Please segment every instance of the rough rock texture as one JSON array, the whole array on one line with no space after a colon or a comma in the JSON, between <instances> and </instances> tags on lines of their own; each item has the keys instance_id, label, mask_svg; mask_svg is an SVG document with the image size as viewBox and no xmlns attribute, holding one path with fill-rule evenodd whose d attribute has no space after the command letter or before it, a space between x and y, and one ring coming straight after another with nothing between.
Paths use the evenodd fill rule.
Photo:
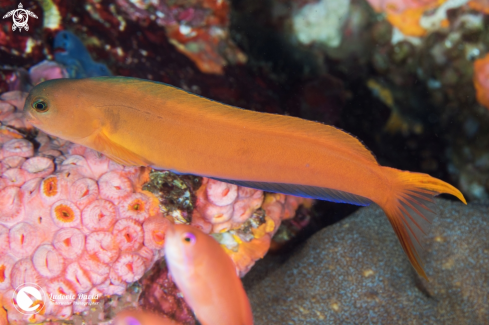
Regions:
<instances>
[{"instance_id":1,"label":"rough rock texture","mask_svg":"<svg viewBox=\"0 0 489 325\"><path fill-rule=\"evenodd\" d=\"M417 276L404 254L383 212L377 206L362 209L346 219L316 234L286 262L277 268L280 263L272 260L274 270L259 265L245 279L254 314L255 324L487 324L489 317L489 243L485 240L489 235L489 205L471 203L467 208L461 204L438 199L439 217L434 221L433 228L427 239L426 270L431 282L426 282ZM260 271L269 273L262 281L256 273Z\"/></svg>"}]
</instances>

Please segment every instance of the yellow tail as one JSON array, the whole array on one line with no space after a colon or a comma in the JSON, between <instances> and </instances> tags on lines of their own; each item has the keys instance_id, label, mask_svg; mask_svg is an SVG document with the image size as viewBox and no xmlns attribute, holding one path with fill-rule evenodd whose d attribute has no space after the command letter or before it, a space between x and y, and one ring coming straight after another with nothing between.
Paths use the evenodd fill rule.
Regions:
<instances>
[{"instance_id":1,"label":"yellow tail","mask_svg":"<svg viewBox=\"0 0 489 325\"><path fill-rule=\"evenodd\" d=\"M428 234L431 223L436 214L433 197L442 193L454 195L464 203L467 204L465 199L461 192L451 185L425 174L402 171L386 167L382 167L385 174L391 182L391 190L388 194L388 198L380 205L386 214L400 242L412 265L420 275L427 279L426 273L424 271L421 256L423 247L422 236Z\"/></svg>"}]
</instances>

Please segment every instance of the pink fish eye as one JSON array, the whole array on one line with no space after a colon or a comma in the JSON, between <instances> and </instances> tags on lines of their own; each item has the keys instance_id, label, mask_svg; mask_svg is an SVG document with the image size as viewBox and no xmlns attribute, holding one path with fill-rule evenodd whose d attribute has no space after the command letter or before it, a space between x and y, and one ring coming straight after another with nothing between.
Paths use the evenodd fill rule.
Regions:
<instances>
[{"instance_id":1,"label":"pink fish eye","mask_svg":"<svg viewBox=\"0 0 489 325\"><path fill-rule=\"evenodd\" d=\"M196 238L194 234L190 232L188 232L183 235L183 241L186 243L190 244L194 244L196 240Z\"/></svg>"}]
</instances>

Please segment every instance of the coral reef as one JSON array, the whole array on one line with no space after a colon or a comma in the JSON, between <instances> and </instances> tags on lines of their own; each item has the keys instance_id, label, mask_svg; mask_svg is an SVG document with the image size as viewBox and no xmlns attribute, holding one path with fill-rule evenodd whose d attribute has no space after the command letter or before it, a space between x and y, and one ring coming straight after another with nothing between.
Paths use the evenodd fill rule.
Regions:
<instances>
[{"instance_id":1,"label":"coral reef","mask_svg":"<svg viewBox=\"0 0 489 325\"><path fill-rule=\"evenodd\" d=\"M449 22L447 16L447 11L451 9L459 7L466 4L468 0L429 0L425 1L407 0L367 0L377 12L385 12L387 20L400 31L403 35L418 37L427 35L428 32L449 26Z\"/></svg>"},{"instance_id":2,"label":"coral reef","mask_svg":"<svg viewBox=\"0 0 489 325\"><path fill-rule=\"evenodd\" d=\"M244 279L252 305L256 324L313 324L378 323L395 324L399 323L446 324L485 324L489 315L488 305L481 302L486 300L489 288L486 277L489 261L486 239L488 235L488 208L486 204L464 206L460 204L438 199L439 215L434 221L432 230L427 237L426 268L430 282L421 279L412 270L399 245L395 243L395 236L383 219L382 211L377 207L363 208L348 218L319 232L308 240L307 244L283 264L275 264L275 271L268 270L268 276L254 274L255 268ZM259 263L267 263L266 259Z\"/></svg>"},{"instance_id":3,"label":"coral reef","mask_svg":"<svg viewBox=\"0 0 489 325\"><path fill-rule=\"evenodd\" d=\"M489 109L489 53L485 57L475 60L474 65L474 84L475 86L477 99L479 103Z\"/></svg>"},{"instance_id":4,"label":"coral reef","mask_svg":"<svg viewBox=\"0 0 489 325\"><path fill-rule=\"evenodd\" d=\"M322 0L316 3L308 3L297 10L292 19L294 32L299 42L305 45L313 43L334 47L340 45L342 34L342 30L349 10L350 0Z\"/></svg>"},{"instance_id":5,"label":"coral reef","mask_svg":"<svg viewBox=\"0 0 489 325\"><path fill-rule=\"evenodd\" d=\"M164 27L171 43L182 53L188 56L198 67L201 71L207 73L222 74L224 66L228 64L246 63L246 56L234 44L230 38L228 29L229 21L229 0L215 1L204 0L192 1L180 1L172 3L163 1L149 2L136 2L124 0L118 0L117 5L129 19L137 21L144 26L151 20L155 21L158 26Z\"/></svg>"},{"instance_id":6,"label":"coral reef","mask_svg":"<svg viewBox=\"0 0 489 325\"><path fill-rule=\"evenodd\" d=\"M120 271L121 263L114 265L115 246L132 251L140 245L153 252L160 250L164 241L164 230L169 222L189 223L217 239L233 259L241 276L270 249L284 252L311 233L346 216L352 210L321 202L310 215L310 200L252 190L189 175L177 175L169 171L144 171L147 183L139 182L131 202L118 199L116 190L103 194L112 206L88 204L93 198L102 199L100 189L110 190L111 177L100 180L106 167L94 164L95 153L38 133L24 122L19 111L29 87L47 79L87 75L87 71L107 68L115 74L161 81L227 104L263 112L285 114L336 125L359 138L371 149L382 164L427 173L457 185L471 200L489 199L489 122L487 72L489 35L487 27L488 0L259 0L95 1L25 0L22 5L40 17L29 21L30 31L12 33L12 19L0 20L0 144L17 154L0 153L1 179L2 203L15 196L15 189L27 186L33 177L45 179L62 174L66 162L79 155L92 165L75 167L90 172L90 181L73 182L73 196L38 199L53 227L43 234L48 239L35 245L39 259L33 266L43 279L58 271L39 262L65 256L71 253L63 246L68 237L75 246L84 238L84 250ZM471 268L460 285L444 281L427 284L414 278L402 254L380 251L380 246L397 247L390 238L383 239L383 223L377 229L358 223L352 237L347 236L355 224L349 221L324 231L323 240L334 246L308 260L300 260L306 266L285 266L252 289L253 297L273 291L272 299L255 300L257 321L322 323L340 318L347 324L358 314L347 306L370 307L370 322L381 322L382 317L444 322L477 323L476 315L487 315L486 311L466 312L477 298L478 291L469 292L463 285L477 282L477 260L466 262ZM123 295L105 296L88 311L72 316L75 324L109 322L117 311L128 306L152 310L192 325L193 318L163 266L157 262L141 282L126 286ZM446 255L459 249L450 236L441 236L430 259L451 273L463 254ZM18 226L15 215L2 215L2 229L18 236L28 235L31 228ZM23 245L7 242L0 234L0 253L6 245L14 261L26 258ZM61 273L80 278L76 291L88 288L84 272L65 266ZM151 197L157 216L137 227L145 217L140 208ZM352 241L359 239L372 255L358 255L365 251L339 240L339 234ZM284 300L290 293L286 285L311 289L297 292L294 307ZM125 236L105 237L99 234L106 226L124 230ZM142 265L135 260L133 272L120 281L134 281L142 275ZM437 227L457 234L454 224L466 225L463 217ZM87 211L99 209L108 212L96 223L90 222ZM340 290L363 288L357 297L337 298ZM77 50L62 52L62 35L67 35ZM69 223L80 232L60 231L55 241L53 230ZM0 16L17 7L18 2L6 1L0 9ZM481 231L486 227L467 214L466 218ZM388 302L402 302L408 307L401 311ZM71 316L68 309L56 311L58 318ZM129 203L138 209L118 211ZM22 147L25 140L34 145L31 149ZM0 324L7 321L0 307ZM311 295L317 287L324 289L315 297ZM50 318L51 308L38 320ZM118 178L121 189L130 184ZM6 264L0 273L12 271ZM374 237L376 246L364 239ZM319 245L316 239L305 248ZM64 216L52 221L51 214ZM245 278L253 278L256 267ZM53 182L45 182L46 188L53 186ZM8 301L1 306L12 309ZM337 255L338 248L347 254ZM389 268L394 260L396 269Z\"/></svg>"},{"instance_id":7,"label":"coral reef","mask_svg":"<svg viewBox=\"0 0 489 325\"><path fill-rule=\"evenodd\" d=\"M29 75L30 83L34 86L44 81L53 79L68 78L69 75L65 68L55 62L45 60L29 69ZM20 88L15 90L21 90Z\"/></svg>"},{"instance_id":8,"label":"coral reef","mask_svg":"<svg viewBox=\"0 0 489 325\"><path fill-rule=\"evenodd\" d=\"M162 230L150 226L155 223L168 223L159 210L157 199L148 192L142 192L141 187L148 174L144 169L124 167L91 150L59 140L51 140L44 134L40 133L31 141L26 140L21 134L5 126L2 141L2 172L0 196L3 203L0 222L2 229L2 248L1 268L3 273L0 290L4 297L12 297L12 289L24 283L34 283L45 289L48 295L86 294L90 296L121 294L125 291L127 284L138 280L160 255L161 245L155 241L154 233ZM54 318L69 318L72 314L87 311L91 306L78 295L78 301L56 301L47 304L41 314L23 316L5 298L4 307L8 310L9 324L43 321ZM18 114L12 109L11 114Z\"/></svg>"},{"instance_id":9,"label":"coral reef","mask_svg":"<svg viewBox=\"0 0 489 325\"><path fill-rule=\"evenodd\" d=\"M269 249L271 238L283 219L291 219L300 204L312 205L311 200L253 190L205 178L176 175L166 171L151 171L147 168L121 166L93 150L36 132L23 119L19 109L23 107L26 93L15 91L0 95L3 124L0 135L2 146L0 152L2 173L0 195L2 203L0 222L0 272L0 294L10 325L71 318L74 313L90 319L90 306L104 297L126 294L127 285L139 280L162 255L166 229L171 222L189 223L213 235L230 254L240 275L246 274L258 258L262 258ZM47 303L40 314L26 315L19 313L10 299L15 287L26 282L35 283L45 290L48 295L61 296ZM142 285L149 288L139 300L143 307L154 309L154 296L160 291L154 285L163 285L166 299L173 302L179 296L175 287L171 290L164 268L157 267L149 277L157 280L143 280ZM180 297L180 303L170 308L160 301L159 312L186 322L194 321L190 312ZM31 71L31 79L41 80L59 76L60 66L48 62Z\"/></svg>"},{"instance_id":10,"label":"coral reef","mask_svg":"<svg viewBox=\"0 0 489 325\"><path fill-rule=\"evenodd\" d=\"M450 177L470 199L483 199L488 197L488 166L485 158L489 132L486 126L489 121L489 115L483 106L486 93L484 79L484 58L488 53L487 40L489 36L485 27L486 16L471 3L466 1L425 1L421 2L407 1L370 1L375 9L386 11L410 7L424 12L417 26L427 19L447 19L443 24L431 24L419 37L407 36L388 20L372 21L364 27L370 31L370 65L376 73L353 76L350 80L364 83L379 101L372 103L378 111L382 107L388 107L388 117L383 124L383 130L375 136L382 141L393 141L403 145L411 152L402 158L403 153L398 153L393 157L381 146L371 148L386 159L396 161L396 165L403 168L404 161L417 155L418 165L409 168L431 173L438 173L438 177ZM348 60L341 60L338 65L338 72L352 67ZM436 5L437 10L425 10L424 5ZM362 123L355 122L351 127L362 129ZM355 39L344 38L345 43L357 43ZM362 138L368 141L369 134ZM443 9L444 15L439 14Z\"/></svg>"},{"instance_id":11,"label":"coral reef","mask_svg":"<svg viewBox=\"0 0 489 325\"><path fill-rule=\"evenodd\" d=\"M9 91L28 91L34 86L43 81L52 79L67 78L70 76L64 66L54 61L45 60L32 67L27 71L24 69L19 69L14 72L11 76L9 82Z\"/></svg>"},{"instance_id":12,"label":"coral reef","mask_svg":"<svg viewBox=\"0 0 489 325\"><path fill-rule=\"evenodd\" d=\"M150 181L143 187L158 197L161 209L179 223L188 223L213 236L227 251L235 263L239 276L244 276L251 268L257 260L263 257L270 248L271 239L278 229L282 221L293 218L298 207L302 205L311 207L313 200L279 194L274 194L221 182L211 179L177 175L167 171L155 171L150 174Z\"/></svg>"},{"instance_id":13,"label":"coral reef","mask_svg":"<svg viewBox=\"0 0 489 325\"><path fill-rule=\"evenodd\" d=\"M141 280L142 292L139 299L140 305L144 306L144 309L150 311L166 315L184 325L193 325L196 323L192 311L185 302L180 292L174 283L164 261L156 264Z\"/></svg>"},{"instance_id":14,"label":"coral reef","mask_svg":"<svg viewBox=\"0 0 489 325\"><path fill-rule=\"evenodd\" d=\"M489 14L489 2L486 0L471 0L468 2L468 6L473 9L481 12L487 14Z\"/></svg>"}]
</instances>

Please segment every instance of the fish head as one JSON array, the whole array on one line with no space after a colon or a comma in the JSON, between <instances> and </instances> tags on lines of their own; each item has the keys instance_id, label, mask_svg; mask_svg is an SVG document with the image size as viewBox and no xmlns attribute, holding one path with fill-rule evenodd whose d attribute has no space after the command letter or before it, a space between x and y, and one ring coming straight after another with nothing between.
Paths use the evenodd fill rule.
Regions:
<instances>
[{"instance_id":1,"label":"fish head","mask_svg":"<svg viewBox=\"0 0 489 325\"><path fill-rule=\"evenodd\" d=\"M83 80L61 79L56 79L43 82L37 85L30 91L25 103L23 111L24 117L28 123L30 123L39 129L51 135L75 142L79 143L81 139L85 138L95 133L100 127L98 120L91 112L91 104L85 92L86 90L83 86Z\"/></svg>"},{"instance_id":2,"label":"fish head","mask_svg":"<svg viewBox=\"0 0 489 325\"><path fill-rule=\"evenodd\" d=\"M202 263L204 258L208 240L214 240L207 235L196 228L186 225L171 225L167 230L165 237L165 257L171 271L176 269L188 273L193 271L198 265Z\"/></svg>"},{"instance_id":3,"label":"fish head","mask_svg":"<svg viewBox=\"0 0 489 325\"><path fill-rule=\"evenodd\" d=\"M63 31L58 32L54 39L54 43L53 46L55 50L55 53L59 53L68 54L67 52L74 52L78 48L83 47L83 44L79 38L74 34L68 31L63 30Z\"/></svg>"}]
</instances>

